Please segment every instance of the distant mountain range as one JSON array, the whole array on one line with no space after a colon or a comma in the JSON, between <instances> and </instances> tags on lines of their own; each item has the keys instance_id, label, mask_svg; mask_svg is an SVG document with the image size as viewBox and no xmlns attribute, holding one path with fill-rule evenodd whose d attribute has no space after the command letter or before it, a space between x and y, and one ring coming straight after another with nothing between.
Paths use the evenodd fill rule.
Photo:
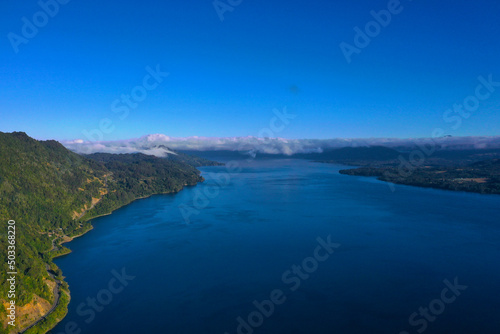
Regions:
<instances>
[{"instance_id":1,"label":"distant mountain range","mask_svg":"<svg viewBox=\"0 0 500 334\"><path fill-rule=\"evenodd\" d=\"M66 147L78 153L141 153L164 156L170 152L158 148L163 147L173 151L192 152L206 151L233 152L253 152L257 154L266 154L291 156L297 154L320 153L347 147L384 147L402 151L413 150L425 145L431 145L442 150L491 149L500 149L500 137L457 137L445 136L437 138L422 138L408 139L386 138L352 139L295 139L248 137L218 137L212 138L200 137L175 138L159 134L149 135L134 139L96 142L80 140L66 141L62 142Z\"/></svg>"},{"instance_id":2,"label":"distant mountain range","mask_svg":"<svg viewBox=\"0 0 500 334\"><path fill-rule=\"evenodd\" d=\"M156 156L163 157L168 160L173 161L184 163L195 167L208 166L212 166L223 165L221 163L203 158L192 154L196 152L180 152L172 150L164 145L158 145L151 147L146 147L142 149L143 154L152 155Z\"/></svg>"},{"instance_id":3,"label":"distant mountain range","mask_svg":"<svg viewBox=\"0 0 500 334\"><path fill-rule=\"evenodd\" d=\"M332 149L319 153L302 153L290 155L278 154L258 153L254 151L242 151L244 152L223 150L219 151L180 151L183 153L188 153L195 154L206 159L223 160L260 159L304 159L322 161L334 161L339 163L346 162L367 161L390 160L397 159L401 154L399 151L389 148L378 146L372 147L348 147L336 149Z\"/></svg>"}]
</instances>

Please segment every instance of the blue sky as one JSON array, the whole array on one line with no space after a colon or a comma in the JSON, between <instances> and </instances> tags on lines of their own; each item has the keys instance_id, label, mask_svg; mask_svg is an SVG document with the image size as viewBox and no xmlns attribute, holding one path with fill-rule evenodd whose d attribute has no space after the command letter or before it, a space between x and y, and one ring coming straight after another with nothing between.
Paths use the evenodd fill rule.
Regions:
<instances>
[{"instance_id":1,"label":"blue sky","mask_svg":"<svg viewBox=\"0 0 500 334\"><path fill-rule=\"evenodd\" d=\"M100 131L104 140L126 139L153 133L162 133L173 137L196 136L257 136L262 129L268 127L276 109L286 109L297 117L274 135L289 138L307 138L430 137L435 127L455 136L482 135L500 135L500 87L496 88L459 126L442 118L445 111L475 93L479 76L500 81L500 24L498 20L500 5L499 1L401 1L400 12L392 15L391 22L372 38L370 44L352 56L351 63L347 62L339 46L343 42L354 45L354 26L363 29L373 18L369 12L388 9L388 1L359 0L355 1L243 1L225 13L221 21L211 1L117 1L73 0L59 6L58 12L45 23L39 20L38 33L19 44L10 42L14 34L23 38L23 18L43 20L39 3L33 0L4 0L0 6L0 131L24 131L38 139L85 139L84 132ZM140 93L148 66L153 69L158 65L168 75L124 116L123 112L115 113L112 104L123 107L122 94ZM106 133L98 129L103 119L106 124Z\"/></svg>"}]
</instances>

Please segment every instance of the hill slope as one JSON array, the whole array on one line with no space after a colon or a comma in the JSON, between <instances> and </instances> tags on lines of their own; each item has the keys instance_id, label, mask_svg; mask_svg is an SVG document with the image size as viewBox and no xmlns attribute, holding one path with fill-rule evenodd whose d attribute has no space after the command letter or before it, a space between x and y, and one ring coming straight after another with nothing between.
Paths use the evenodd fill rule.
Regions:
<instances>
[{"instance_id":1,"label":"hill slope","mask_svg":"<svg viewBox=\"0 0 500 334\"><path fill-rule=\"evenodd\" d=\"M203 180L198 170L188 164L140 154L121 155L97 154L90 156L82 156L68 150L56 141L36 141L22 132L0 133L0 220L5 223L9 220L16 220L16 253L17 285L16 305L26 309L26 314L18 314L18 320L23 319L17 329L25 327L44 314L29 313L35 303L50 305L54 300L53 286L57 280L62 280L61 273L52 262L52 258L64 251L58 244L72 236L85 232L90 228L89 219L98 215L107 213L138 198L160 193L179 192L185 185L193 185ZM7 333L5 326L6 312L4 304L7 300L7 290L6 274L4 270L0 272L0 312L2 319L0 323L0 333ZM7 258L7 228L2 228L0 243L3 258ZM54 324L42 323L43 332ZM57 312L59 319L66 312L58 308ZM58 275L53 277L48 273L48 267ZM63 281L63 289L68 287Z\"/></svg>"}]
</instances>

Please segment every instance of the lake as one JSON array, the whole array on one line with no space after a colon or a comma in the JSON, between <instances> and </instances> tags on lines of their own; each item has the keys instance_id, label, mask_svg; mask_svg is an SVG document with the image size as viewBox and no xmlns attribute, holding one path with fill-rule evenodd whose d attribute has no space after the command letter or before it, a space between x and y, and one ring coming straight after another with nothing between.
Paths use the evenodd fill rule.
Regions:
<instances>
[{"instance_id":1,"label":"lake","mask_svg":"<svg viewBox=\"0 0 500 334\"><path fill-rule=\"evenodd\" d=\"M106 216L93 220L94 230L68 244L74 253L56 260L70 286L72 298L68 315L51 333L229 333L271 333L275 334L322 333L497 333L500 326L500 197L396 185L394 193L386 183L370 178L339 175L340 166L297 160L256 160L238 162L239 170L230 166L201 168L205 182L172 195L159 195L137 201Z\"/></svg>"}]
</instances>

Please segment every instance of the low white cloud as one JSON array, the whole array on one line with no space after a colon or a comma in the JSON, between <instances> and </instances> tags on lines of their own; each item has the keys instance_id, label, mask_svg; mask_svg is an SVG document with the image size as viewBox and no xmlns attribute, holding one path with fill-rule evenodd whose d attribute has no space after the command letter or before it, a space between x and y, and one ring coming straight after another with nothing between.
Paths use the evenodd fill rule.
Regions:
<instances>
[{"instance_id":1,"label":"low white cloud","mask_svg":"<svg viewBox=\"0 0 500 334\"><path fill-rule=\"evenodd\" d=\"M80 140L65 141L61 143L72 151L85 154L96 153L141 153L163 157L169 154L176 154L170 150L213 151L223 150L236 151L252 151L260 153L293 155L299 153L323 152L325 150L346 147L383 146L398 149L407 149L433 142L445 149L473 149L500 148L500 137L447 137L432 139L427 138L411 139L380 138L362 139L295 139L247 137L197 137L175 138L160 134L153 134L134 139L113 141L92 142Z\"/></svg>"}]
</instances>

